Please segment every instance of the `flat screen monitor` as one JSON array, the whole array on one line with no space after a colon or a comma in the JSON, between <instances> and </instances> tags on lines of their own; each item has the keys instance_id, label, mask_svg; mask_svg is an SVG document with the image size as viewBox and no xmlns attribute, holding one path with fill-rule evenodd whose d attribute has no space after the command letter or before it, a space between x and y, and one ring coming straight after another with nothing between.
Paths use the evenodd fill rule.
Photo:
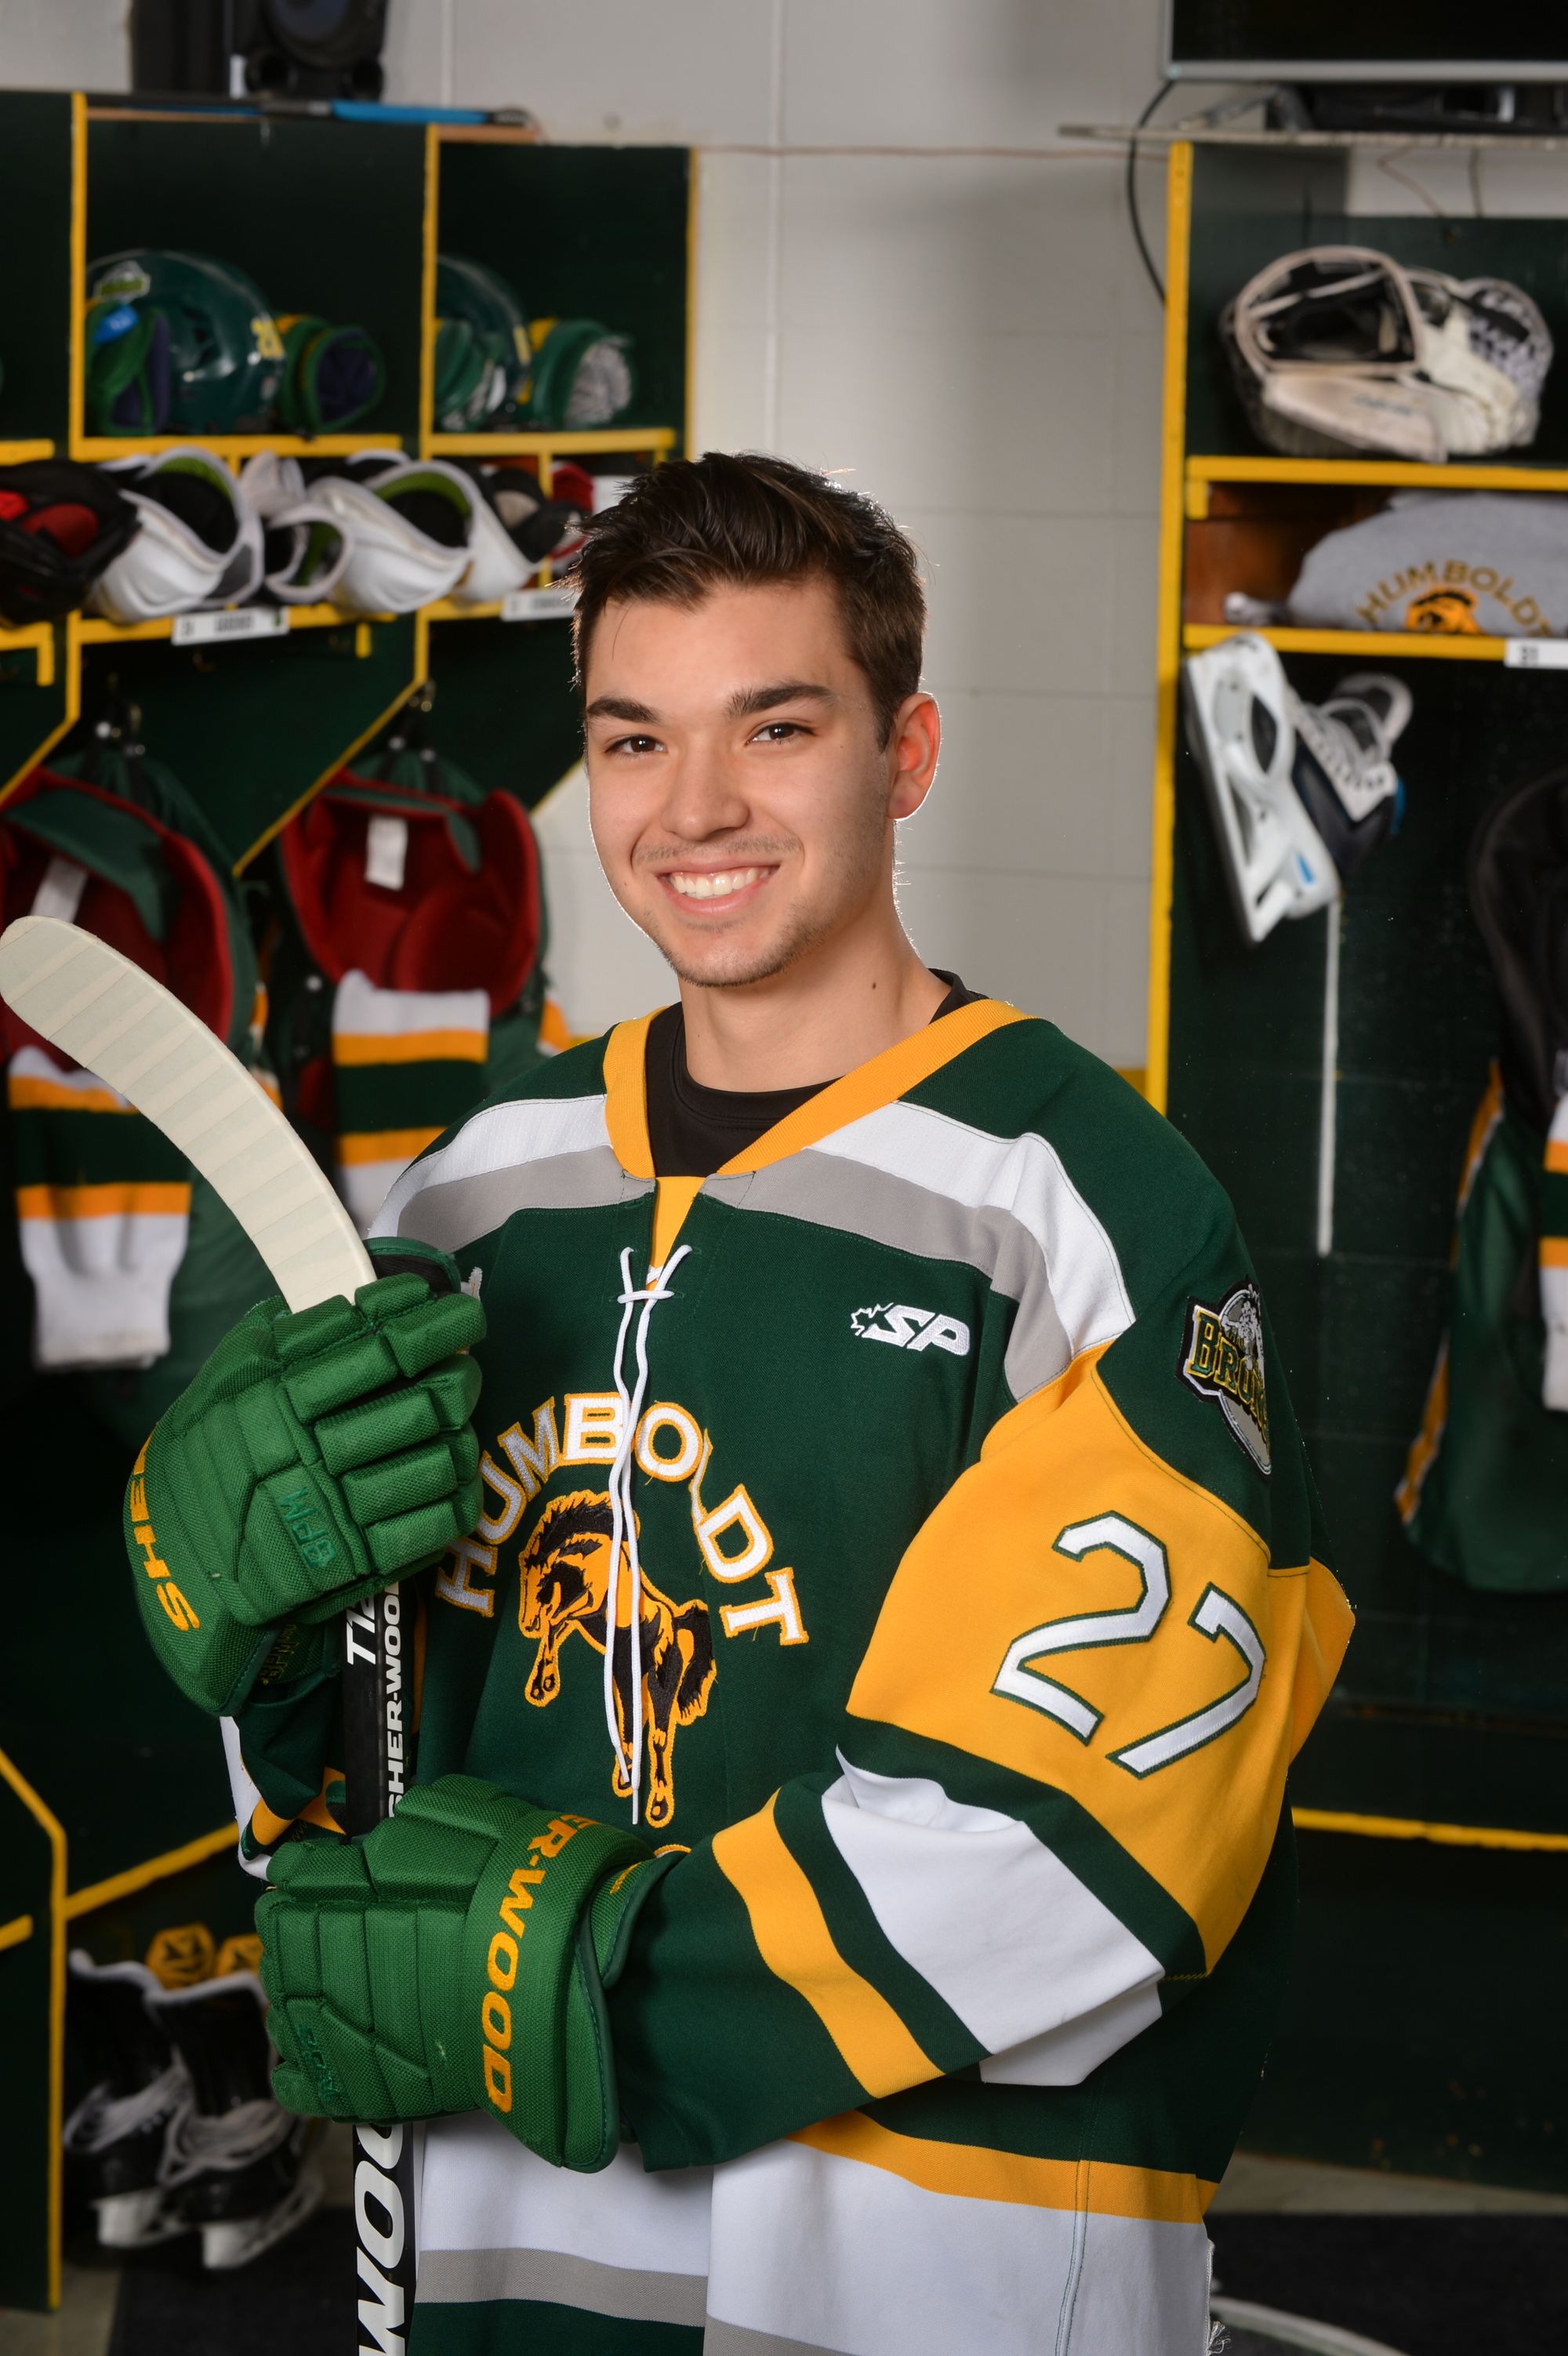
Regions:
<instances>
[{"instance_id":1,"label":"flat screen monitor","mask_svg":"<svg viewBox=\"0 0 1568 2356\"><path fill-rule=\"evenodd\" d=\"M1478 9L1472 0L1165 0L1166 69L1173 77L1217 80L1449 82L1568 81L1568 23L1552 8L1499 0Z\"/></svg>"}]
</instances>

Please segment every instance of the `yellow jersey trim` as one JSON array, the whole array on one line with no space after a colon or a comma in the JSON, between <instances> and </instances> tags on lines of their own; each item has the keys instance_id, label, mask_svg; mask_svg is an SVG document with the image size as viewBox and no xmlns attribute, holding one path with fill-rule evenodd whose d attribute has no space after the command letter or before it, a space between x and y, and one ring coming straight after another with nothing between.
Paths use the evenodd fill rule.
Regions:
<instances>
[{"instance_id":1,"label":"yellow jersey trim","mask_svg":"<svg viewBox=\"0 0 1568 2356\"><path fill-rule=\"evenodd\" d=\"M411 1161L443 1132L439 1126L424 1126L416 1128L381 1131L348 1132L338 1137L336 1149L338 1163L345 1167L376 1163L392 1160Z\"/></svg>"},{"instance_id":2,"label":"yellow jersey trim","mask_svg":"<svg viewBox=\"0 0 1568 2356\"><path fill-rule=\"evenodd\" d=\"M59 1187L47 1183L23 1185L16 1189L16 1214L20 1219L74 1220L113 1215L188 1214L192 1186L187 1182L135 1182L127 1181Z\"/></svg>"},{"instance_id":3,"label":"yellow jersey trim","mask_svg":"<svg viewBox=\"0 0 1568 2356\"><path fill-rule=\"evenodd\" d=\"M825 2153L885 2170L922 2190L944 2196L1172 2223L1199 2224L1218 2186L1213 2182L1176 2172L1088 2159L1056 2159L896 2134L861 2114L851 2113L800 2130L789 2139Z\"/></svg>"},{"instance_id":4,"label":"yellow jersey trim","mask_svg":"<svg viewBox=\"0 0 1568 2356\"><path fill-rule=\"evenodd\" d=\"M776 1794L758 1814L722 1830L712 1842L714 1860L743 1900L759 1955L775 1976L800 1995L818 2016L848 2069L872 2096L884 2096L942 2074L879 1991L847 1963L836 1947L811 1883L784 1842L775 1819Z\"/></svg>"},{"instance_id":5,"label":"yellow jersey trim","mask_svg":"<svg viewBox=\"0 0 1568 2356\"><path fill-rule=\"evenodd\" d=\"M332 1062L340 1066L374 1066L440 1060L486 1062L489 1048L488 1033L448 1028L394 1033L333 1033Z\"/></svg>"}]
</instances>

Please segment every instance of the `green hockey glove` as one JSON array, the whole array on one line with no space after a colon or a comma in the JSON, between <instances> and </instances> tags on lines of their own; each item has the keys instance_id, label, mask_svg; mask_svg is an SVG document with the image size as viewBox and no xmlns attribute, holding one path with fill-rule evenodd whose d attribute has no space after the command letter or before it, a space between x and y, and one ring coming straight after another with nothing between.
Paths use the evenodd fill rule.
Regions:
<instances>
[{"instance_id":1,"label":"green hockey glove","mask_svg":"<svg viewBox=\"0 0 1568 2356\"><path fill-rule=\"evenodd\" d=\"M469 1776L451 1775L407 1793L393 1815L358 1843L287 1846L270 1860L272 1883L256 1908L271 2034L281 2058L273 2086L288 2109L342 2119L405 2120L482 2109L551 2164L591 2171L607 2165L619 2143L618 2099L603 1993L618 1979L637 1911L667 1866L635 1836L575 1815L553 1815Z\"/></svg>"},{"instance_id":2,"label":"green hockey glove","mask_svg":"<svg viewBox=\"0 0 1568 2356\"><path fill-rule=\"evenodd\" d=\"M126 1496L125 1533L145 1623L157 1655L186 1695L211 1711L232 1711L251 1690L283 1626L291 1623L290 1677L326 1665L331 1636L323 1624L349 1605L431 1560L472 1528L482 1509L478 1445L469 1424L482 1378L467 1349L485 1334L479 1302L457 1290L437 1299L423 1276L404 1271L360 1287L353 1302L338 1298L291 1315L276 1297L258 1306L227 1336L156 1428L135 1464Z\"/></svg>"}]
</instances>

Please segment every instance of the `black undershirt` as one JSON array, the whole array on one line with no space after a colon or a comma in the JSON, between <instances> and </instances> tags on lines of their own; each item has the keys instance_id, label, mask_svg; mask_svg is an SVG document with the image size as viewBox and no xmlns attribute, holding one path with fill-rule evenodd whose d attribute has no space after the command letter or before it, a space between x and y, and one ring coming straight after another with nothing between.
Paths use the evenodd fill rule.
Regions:
<instances>
[{"instance_id":1,"label":"black undershirt","mask_svg":"<svg viewBox=\"0 0 1568 2356\"><path fill-rule=\"evenodd\" d=\"M761 1091L717 1090L693 1080L687 1065L682 1009L679 1002L658 1012L649 1026L645 1060L647 1119L655 1173L660 1176L709 1176L830 1084L829 1080L799 1087ZM932 969L950 988L930 1019L934 1022L981 997L951 974Z\"/></svg>"}]
</instances>

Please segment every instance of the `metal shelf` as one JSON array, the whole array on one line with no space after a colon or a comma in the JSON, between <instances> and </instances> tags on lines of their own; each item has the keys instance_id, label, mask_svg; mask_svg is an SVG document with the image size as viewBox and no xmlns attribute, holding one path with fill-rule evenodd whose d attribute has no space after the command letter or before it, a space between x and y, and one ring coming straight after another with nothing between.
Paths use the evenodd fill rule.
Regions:
<instances>
[{"instance_id":1,"label":"metal shelf","mask_svg":"<svg viewBox=\"0 0 1568 2356\"><path fill-rule=\"evenodd\" d=\"M1534 466L1519 464L1463 462L1432 465L1375 459L1317 459L1260 455L1193 455L1187 457L1185 472L1187 483L1277 483L1405 488L1527 490L1540 492L1568 492L1568 467Z\"/></svg>"},{"instance_id":2,"label":"metal shelf","mask_svg":"<svg viewBox=\"0 0 1568 2356\"><path fill-rule=\"evenodd\" d=\"M601 428L579 431L459 434L432 433L426 439L431 455L462 456L536 455L546 457L626 453L664 453L674 447L680 436L673 426Z\"/></svg>"},{"instance_id":3,"label":"metal shelf","mask_svg":"<svg viewBox=\"0 0 1568 2356\"><path fill-rule=\"evenodd\" d=\"M1543 642L1466 634L1368 632L1272 626L1255 628L1246 624L1187 624L1182 630L1182 651L1191 654L1210 648L1245 630L1262 637L1282 654L1328 654L1363 661L1414 659L1506 662L1508 648Z\"/></svg>"},{"instance_id":4,"label":"metal shelf","mask_svg":"<svg viewBox=\"0 0 1568 2356\"><path fill-rule=\"evenodd\" d=\"M80 624L80 641L89 645L170 639L176 620L184 616L166 616L133 625L120 625L100 617L84 617ZM288 607L288 628L276 635L285 637L297 628L366 627L371 622L393 618L344 612L329 604ZM243 607L222 610L243 611Z\"/></svg>"},{"instance_id":5,"label":"metal shelf","mask_svg":"<svg viewBox=\"0 0 1568 2356\"><path fill-rule=\"evenodd\" d=\"M75 443L71 455L86 461L98 462L131 456L158 455L194 445L227 460L242 459L265 450L303 458L352 455L380 449L403 450L403 435L391 433L346 434L306 436L270 432L238 435L192 434L138 436L84 436ZM46 455L47 444L32 455Z\"/></svg>"}]
</instances>

